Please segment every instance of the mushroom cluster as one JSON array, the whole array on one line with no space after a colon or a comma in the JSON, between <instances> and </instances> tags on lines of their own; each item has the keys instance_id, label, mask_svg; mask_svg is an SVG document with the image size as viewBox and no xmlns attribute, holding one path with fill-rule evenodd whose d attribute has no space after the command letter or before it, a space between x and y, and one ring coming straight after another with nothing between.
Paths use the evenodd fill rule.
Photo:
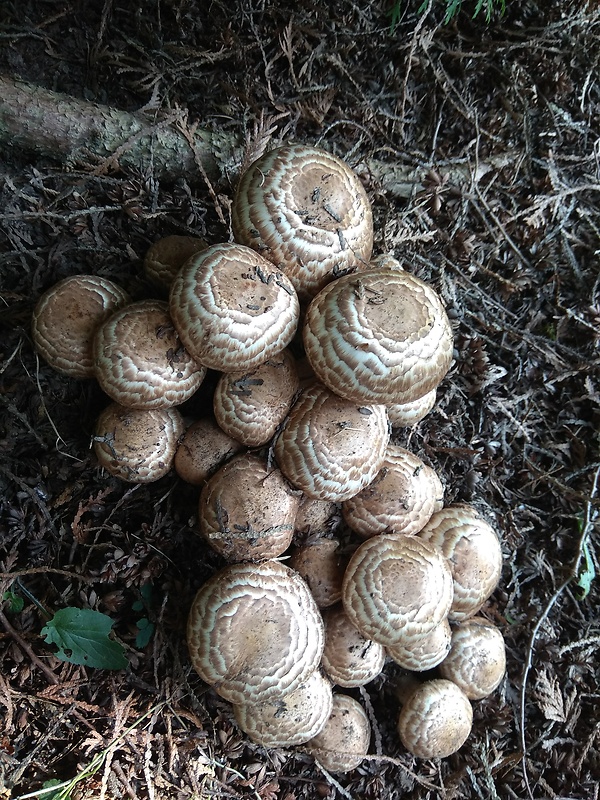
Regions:
<instances>
[{"instance_id":1,"label":"mushroom cluster","mask_svg":"<svg viewBox=\"0 0 600 800\"><path fill-rule=\"evenodd\" d=\"M430 464L391 441L392 428L416 424L434 406L437 388L451 366L454 335L441 299L433 287L408 272L389 254L372 259L373 223L370 202L358 178L343 161L318 148L288 144L264 155L243 174L232 203L233 242L211 244L195 238L171 236L153 244L146 255L145 273L162 298L131 301L119 286L82 275L51 288L39 301L33 317L33 338L39 353L58 369L75 377L95 377L111 401L98 420L93 443L100 466L129 483L157 480L174 466L180 478L198 488L198 532L226 564L198 590L189 613L187 639L191 662L202 679L232 705L237 724L253 741L268 746L302 745L326 768L337 773L355 768L367 753L371 737L368 718L357 700L335 687L353 689L375 680L389 660L414 677L401 688L398 733L408 751L419 757L445 757L463 745L471 726L472 702L494 691L504 675L504 644L501 633L480 612L498 583L502 562L497 533L471 505L444 505L442 482ZM177 407L194 395L209 369L220 373L213 397L214 416L187 424ZM413 676L436 668L436 678L423 681ZM68 351L82 368L71 368Z\"/></svg>"}]
</instances>

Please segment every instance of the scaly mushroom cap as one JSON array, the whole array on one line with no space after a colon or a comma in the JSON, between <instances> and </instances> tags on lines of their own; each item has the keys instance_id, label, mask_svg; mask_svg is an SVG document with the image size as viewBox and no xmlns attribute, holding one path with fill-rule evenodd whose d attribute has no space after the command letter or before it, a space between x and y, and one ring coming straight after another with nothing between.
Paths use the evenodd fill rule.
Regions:
<instances>
[{"instance_id":1,"label":"scaly mushroom cap","mask_svg":"<svg viewBox=\"0 0 600 800\"><path fill-rule=\"evenodd\" d=\"M371 483L359 493L342 504L342 511L345 521L353 531L364 537L370 537L384 532L403 533L407 535L414 535L423 528L434 512L440 510L443 504L443 487L435 471L414 454L398 446L388 445L384 461L379 472Z\"/></svg>"},{"instance_id":2,"label":"scaly mushroom cap","mask_svg":"<svg viewBox=\"0 0 600 800\"><path fill-rule=\"evenodd\" d=\"M304 495L301 500L295 522L295 530L304 533L318 534L322 532L333 531L338 527L340 521L339 506L335 503L331 501L321 500L315 500Z\"/></svg>"},{"instance_id":3,"label":"scaly mushroom cap","mask_svg":"<svg viewBox=\"0 0 600 800\"><path fill-rule=\"evenodd\" d=\"M170 296L170 313L184 345L193 358L207 367L225 372L250 370L284 349L293 337L299 320L299 303L295 290L287 277L253 250L241 245L224 243L214 245L189 259L178 273L172 284Z\"/></svg>"},{"instance_id":4,"label":"scaly mushroom cap","mask_svg":"<svg viewBox=\"0 0 600 800\"><path fill-rule=\"evenodd\" d=\"M288 350L284 350L250 371L223 373L218 381L213 398L213 403L215 418L222 429L235 439L250 447L256 447L268 443L286 416L299 389L299 381L295 366L295 360Z\"/></svg>"},{"instance_id":5,"label":"scaly mushroom cap","mask_svg":"<svg viewBox=\"0 0 600 800\"><path fill-rule=\"evenodd\" d=\"M323 667L333 683L346 688L362 686L376 678L382 671L386 656L384 646L364 637L350 620L342 605L324 610L323 617L325 628L325 645L322 660Z\"/></svg>"},{"instance_id":6,"label":"scaly mushroom cap","mask_svg":"<svg viewBox=\"0 0 600 800\"><path fill-rule=\"evenodd\" d=\"M276 148L253 163L241 178L233 201L232 222L235 239L259 252L288 275L302 299L312 297L329 281L347 272L365 268L370 257L373 243L373 226L371 206L365 191L357 176L341 159L315 147L295 144Z\"/></svg>"},{"instance_id":7,"label":"scaly mushroom cap","mask_svg":"<svg viewBox=\"0 0 600 800\"><path fill-rule=\"evenodd\" d=\"M427 634L421 636L404 638L394 646L387 648L387 652L394 662L405 669L417 672L425 671L433 668L442 662L450 650L452 632L449 621L445 619Z\"/></svg>"},{"instance_id":8,"label":"scaly mushroom cap","mask_svg":"<svg viewBox=\"0 0 600 800\"><path fill-rule=\"evenodd\" d=\"M308 541L291 552L289 562L289 566L298 572L306 581L319 608L323 609L335 604L341 600L341 590L347 557L340 555L340 543L339 539L319 538Z\"/></svg>"},{"instance_id":9,"label":"scaly mushroom cap","mask_svg":"<svg viewBox=\"0 0 600 800\"><path fill-rule=\"evenodd\" d=\"M431 286L407 272L387 269L375 269L353 275L346 275L326 286L312 301L305 316L303 338L306 354L318 378L333 391L345 398L367 403L406 403L420 397L437 386L449 369L453 350L453 335L449 320L439 296Z\"/></svg>"},{"instance_id":10,"label":"scaly mushroom cap","mask_svg":"<svg viewBox=\"0 0 600 800\"><path fill-rule=\"evenodd\" d=\"M111 403L100 415L95 426L94 448L99 464L114 476L133 483L147 483L157 480L167 474L173 463L179 437L183 434L185 427L180 414L175 408L140 410L127 408L116 403Z\"/></svg>"},{"instance_id":11,"label":"scaly mushroom cap","mask_svg":"<svg viewBox=\"0 0 600 800\"><path fill-rule=\"evenodd\" d=\"M171 235L161 238L152 244L147 251L144 260L144 271L149 280L164 291L169 292L172 282L180 268L192 256L208 247L208 243L204 240L197 237L177 235Z\"/></svg>"},{"instance_id":12,"label":"scaly mushroom cap","mask_svg":"<svg viewBox=\"0 0 600 800\"><path fill-rule=\"evenodd\" d=\"M438 668L441 676L456 683L470 699L481 699L492 693L502 681L506 667L506 650L503 635L497 627L482 617L473 617L457 625L452 632L450 652Z\"/></svg>"},{"instance_id":13,"label":"scaly mushroom cap","mask_svg":"<svg viewBox=\"0 0 600 800\"><path fill-rule=\"evenodd\" d=\"M502 567L502 553L499 539L491 525L485 520L473 506L458 503L446 507L435 513L424 528L419 532L418 537L440 549L449 562L452 570L454 585L454 597L449 616L450 621L461 621L475 614L495 589L499 581Z\"/></svg>"},{"instance_id":14,"label":"scaly mushroom cap","mask_svg":"<svg viewBox=\"0 0 600 800\"><path fill-rule=\"evenodd\" d=\"M157 300L143 300L121 308L100 326L96 332L93 345L96 377L101 387L111 399L124 406L137 409L166 408L181 404L190 398L200 386L206 374L206 368L194 361L183 346L170 318L167 304Z\"/></svg>"},{"instance_id":15,"label":"scaly mushroom cap","mask_svg":"<svg viewBox=\"0 0 600 800\"><path fill-rule=\"evenodd\" d=\"M388 414L392 428L409 427L415 425L425 417L433 408L435 404L437 395L437 386L425 394L421 397L409 402L387 404Z\"/></svg>"},{"instance_id":16,"label":"scaly mushroom cap","mask_svg":"<svg viewBox=\"0 0 600 800\"><path fill-rule=\"evenodd\" d=\"M342 590L342 598L345 610L353 624L368 638L387 646L393 646L408 637L418 637L427 634L446 618L452 601L452 575L447 562L439 550L417 538L398 534L384 534L366 540L355 552L351 558L345 573Z\"/></svg>"},{"instance_id":17,"label":"scaly mushroom cap","mask_svg":"<svg viewBox=\"0 0 600 800\"><path fill-rule=\"evenodd\" d=\"M193 422L180 440L175 457L174 466L177 473L185 482L201 487L205 482L219 467L242 449L243 445L230 437L223 431L212 418L208 417Z\"/></svg>"},{"instance_id":18,"label":"scaly mushroom cap","mask_svg":"<svg viewBox=\"0 0 600 800\"><path fill-rule=\"evenodd\" d=\"M332 711L321 732L308 742L305 748L325 769L331 772L346 772L354 769L359 766L368 752L371 735L371 727L367 716L361 705L355 699L343 694L334 694Z\"/></svg>"},{"instance_id":19,"label":"scaly mushroom cap","mask_svg":"<svg viewBox=\"0 0 600 800\"><path fill-rule=\"evenodd\" d=\"M290 413L275 446L275 456L281 470L294 486L301 489L310 498L340 502L353 496L372 481L381 466L389 439L389 431L385 407L381 405L362 406L341 398L319 384L314 384L303 391Z\"/></svg>"},{"instance_id":20,"label":"scaly mushroom cap","mask_svg":"<svg viewBox=\"0 0 600 800\"><path fill-rule=\"evenodd\" d=\"M317 669L308 679L292 692L267 700L254 701L250 700L233 706L235 717L240 728L255 742L267 747L288 747L303 744L318 734L324 726L332 711L333 696L331 684Z\"/></svg>"},{"instance_id":21,"label":"scaly mushroom cap","mask_svg":"<svg viewBox=\"0 0 600 800\"><path fill-rule=\"evenodd\" d=\"M212 686L219 695L236 705L251 700L266 700L292 692L318 668L323 650L323 625L321 616L306 584L298 574L277 561L267 561L259 564L241 563L230 565L210 578L198 591L189 613L187 638L192 665L203 680Z\"/></svg>"},{"instance_id":22,"label":"scaly mushroom cap","mask_svg":"<svg viewBox=\"0 0 600 800\"><path fill-rule=\"evenodd\" d=\"M439 679L425 682L410 695L401 709L398 724L398 730L402 743L411 754L422 758L444 758L456 752L465 742L472 728L472 707L469 700L461 689L450 681Z\"/></svg>"},{"instance_id":23,"label":"scaly mushroom cap","mask_svg":"<svg viewBox=\"0 0 600 800\"><path fill-rule=\"evenodd\" d=\"M42 295L37 303L32 316L32 337L36 349L48 364L62 374L77 378L94 378L93 338L97 327L119 308L130 301L128 294L119 286L108 279L91 275L77 275L65 279L55 284Z\"/></svg>"},{"instance_id":24,"label":"scaly mushroom cap","mask_svg":"<svg viewBox=\"0 0 600 800\"><path fill-rule=\"evenodd\" d=\"M200 495L198 524L200 532L214 550L230 561L257 560L276 558L288 548L294 532L294 522L299 503L299 496L292 491L279 470L269 466L262 458L248 453L235 455L207 481Z\"/></svg>"}]
</instances>

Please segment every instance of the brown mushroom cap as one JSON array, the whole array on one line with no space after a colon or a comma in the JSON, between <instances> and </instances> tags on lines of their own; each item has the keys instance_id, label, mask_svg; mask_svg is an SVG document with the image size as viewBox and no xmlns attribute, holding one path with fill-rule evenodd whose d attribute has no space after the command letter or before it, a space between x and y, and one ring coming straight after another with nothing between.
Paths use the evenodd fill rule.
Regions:
<instances>
[{"instance_id":1,"label":"brown mushroom cap","mask_svg":"<svg viewBox=\"0 0 600 800\"><path fill-rule=\"evenodd\" d=\"M144 260L144 270L146 275L153 283L164 291L168 292L175 276L184 263L193 255L207 248L208 244L204 239L192 236L170 235L159 239L150 246L146 253Z\"/></svg>"},{"instance_id":2,"label":"brown mushroom cap","mask_svg":"<svg viewBox=\"0 0 600 800\"><path fill-rule=\"evenodd\" d=\"M42 295L37 303L32 316L32 335L35 348L49 365L64 375L77 378L94 378L93 338L97 327L119 308L130 301L126 292L119 286L106 278L90 275L76 275L65 279L55 284Z\"/></svg>"},{"instance_id":3,"label":"brown mushroom cap","mask_svg":"<svg viewBox=\"0 0 600 800\"><path fill-rule=\"evenodd\" d=\"M294 690L281 697L274 697L268 700L249 700L233 706L235 717L239 726L254 742L269 747L288 747L305 743L321 731L332 711L333 697L331 683L317 670L312 673L308 679Z\"/></svg>"},{"instance_id":4,"label":"brown mushroom cap","mask_svg":"<svg viewBox=\"0 0 600 800\"><path fill-rule=\"evenodd\" d=\"M438 385L448 370L452 359L453 335L449 320L440 298L431 286L407 272L387 269L375 269L353 275L346 275L327 285L312 301L305 316L303 338L306 354L318 378L334 392L345 398L367 403L390 403L409 402L424 395Z\"/></svg>"},{"instance_id":5,"label":"brown mushroom cap","mask_svg":"<svg viewBox=\"0 0 600 800\"><path fill-rule=\"evenodd\" d=\"M232 564L210 578L199 590L193 602L188 619L188 644L192 665L203 680L212 686L219 695L235 704L247 702L250 698L266 700L292 692L318 668L323 650L323 625L321 616L306 584L298 574L277 561L267 561L259 564L243 563Z\"/></svg>"},{"instance_id":6,"label":"brown mushroom cap","mask_svg":"<svg viewBox=\"0 0 600 800\"><path fill-rule=\"evenodd\" d=\"M427 634L446 618L452 601L452 575L447 562L439 550L415 537L398 534L385 534L365 540L351 558L345 573L342 590L342 598L345 610L353 624L368 638L387 646L393 646L408 637L418 637Z\"/></svg>"},{"instance_id":7,"label":"brown mushroom cap","mask_svg":"<svg viewBox=\"0 0 600 800\"><path fill-rule=\"evenodd\" d=\"M359 766L368 752L371 735L371 727L367 716L361 705L355 699L343 694L334 694L332 711L321 732L308 742L305 748L325 769L331 772L346 772L354 769Z\"/></svg>"},{"instance_id":8,"label":"brown mushroom cap","mask_svg":"<svg viewBox=\"0 0 600 800\"><path fill-rule=\"evenodd\" d=\"M138 409L165 408L181 404L190 398L200 386L206 374L206 368L193 360L182 344L169 315L167 303L156 300L142 300L120 309L97 328L93 344L96 377L101 387L111 399L125 406Z\"/></svg>"},{"instance_id":9,"label":"brown mushroom cap","mask_svg":"<svg viewBox=\"0 0 600 800\"><path fill-rule=\"evenodd\" d=\"M481 699L492 693L502 681L506 667L506 650L503 635L497 627L482 617L472 617L456 626L452 633L450 652L438 668L441 676L456 683L470 699Z\"/></svg>"},{"instance_id":10,"label":"brown mushroom cap","mask_svg":"<svg viewBox=\"0 0 600 800\"><path fill-rule=\"evenodd\" d=\"M189 259L178 273L172 284L170 296L170 313L184 345L193 358L205 366L225 372L251 370L285 348L293 337L299 318L299 303L295 290L287 277L253 250L241 245L224 243L214 245Z\"/></svg>"},{"instance_id":11,"label":"brown mushroom cap","mask_svg":"<svg viewBox=\"0 0 600 800\"><path fill-rule=\"evenodd\" d=\"M491 526L472 505L457 503L448 506L435 513L424 528L419 532L418 537L440 549L448 560L452 570L454 586L454 597L449 616L450 621L461 621L475 614L495 589L500 578L502 566L502 554L499 538Z\"/></svg>"},{"instance_id":12,"label":"brown mushroom cap","mask_svg":"<svg viewBox=\"0 0 600 800\"><path fill-rule=\"evenodd\" d=\"M243 445L230 437L223 431L212 418L208 417L193 422L180 440L175 457L174 466L177 473L184 481L193 485L200 486L226 461L241 450Z\"/></svg>"},{"instance_id":13,"label":"brown mushroom cap","mask_svg":"<svg viewBox=\"0 0 600 800\"><path fill-rule=\"evenodd\" d=\"M420 397L409 402L399 403L387 403L388 415L393 428L407 427L415 425L427 415L433 408L435 404L437 395L437 386Z\"/></svg>"},{"instance_id":14,"label":"brown mushroom cap","mask_svg":"<svg viewBox=\"0 0 600 800\"><path fill-rule=\"evenodd\" d=\"M360 180L345 162L325 151L307 145L293 144L276 148L253 163L241 178L233 201L232 224L236 240L258 251L288 275L302 298L312 297L329 281L346 272L364 268L369 260L373 242L373 226L371 206Z\"/></svg>"},{"instance_id":15,"label":"brown mushroom cap","mask_svg":"<svg viewBox=\"0 0 600 800\"><path fill-rule=\"evenodd\" d=\"M425 671L433 668L442 662L450 650L452 632L449 621L445 619L431 631L423 636L402 638L396 645L387 648L387 652L393 661L405 669L417 672Z\"/></svg>"},{"instance_id":16,"label":"brown mushroom cap","mask_svg":"<svg viewBox=\"0 0 600 800\"><path fill-rule=\"evenodd\" d=\"M213 400L215 418L222 429L231 436L249 447L255 447L268 443L286 416L299 389L299 381L295 366L295 360L287 349L249 371L225 373L221 375L216 387Z\"/></svg>"},{"instance_id":17,"label":"brown mushroom cap","mask_svg":"<svg viewBox=\"0 0 600 800\"><path fill-rule=\"evenodd\" d=\"M415 534L424 527L434 512L440 510L443 504L443 488L437 473L417 456L405 449L394 445L388 445L382 467L374 479L366 488L342 504L342 512L345 520L352 530L365 538L385 532L403 533L407 535Z\"/></svg>"},{"instance_id":18,"label":"brown mushroom cap","mask_svg":"<svg viewBox=\"0 0 600 800\"><path fill-rule=\"evenodd\" d=\"M95 426L94 448L99 464L114 476L133 483L147 483L157 480L167 474L173 463L179 437L184 433L184 424L180 413L174 408L141 410L127 408L116 403L111 403L100 415Z\"/></svg>"},{"instance_id":19,"label":"brown mushroom cap","mask_svg":"<svg viewBox=\"0 0 600 800\"><path fill-rule=\"evenodd\" d=\"M398 730L402 743L409 752L418 757L425 758L444 758L457 751L465 742L471 730L473 713L471 703L464 693L455 683L442 679L436 679L424 683L411 693L401 709L398 724Z\"/></svg>"},{"instance_id":20,"label":"brown mushroom cap","mask_svg":"<svg viewBox=\"0 0 600 800\"><path fill-rule=\"evenodd\" d=\"M326 531L333 531L338 525L340 520L339 511L339 506L332 501L322 500L315 500L304 495L301 500L295 522L295 529L300 532L317 534Z\"/></svg>"},{"instance_id":21,"label":"brown mushroom cap","mask_svg":"<svg viewBox=\"0 0 600 800\"><path fill-rule=\"evenodd\" d=\"M386 656L384 646L364 637L350 620L343 607L339 605L325 610L323 614L325 629L325 645L322 660L323 667L333 683L346 688L362 686L376 678L382 671Z\"/></svg>"},{"instance_id":22,"label":"brown mushroom cap","mask_svg":"<svg viewBox=\"0 0 600 800\"><path fill-rule=\"evenodd\" d=\"M347 558L340 554L340 541L336 539L322 538L310 540L291 552L288 564L302 576L307 583L319 608L326 608L340 601L342 584Z\"/></svg>"},{"instance_id":23,"label":"brown mushroom cap","mask_svg":"<svg viewBox=\"0 0 600 800\"><path fill-rule=\"evenodd\" d=\"M212 475L203 488L200 496L198 523L200 532L214 550L230 561L255 560L274 558L280 555L288 548L294 533L294 522L299 503L299 495L293 492L278 469L268 466L264 459L249 453L243 453L235 456Z\"/></svg>"},{"instance_id":24,"label":"brown mushroom cap","mask_svg":"<svg viewBox=\"0 0 600 800\"><path fill-rule=\"evenodd\" d=\"M361 406L337 396L318 383L304 389L289 415L275 446L275 456L281 470L293 484L311 498L340 502L355 495L374 478L381 466L389 439L389 431L385 407L381 405Z\"/></svg>"}]
</instances>

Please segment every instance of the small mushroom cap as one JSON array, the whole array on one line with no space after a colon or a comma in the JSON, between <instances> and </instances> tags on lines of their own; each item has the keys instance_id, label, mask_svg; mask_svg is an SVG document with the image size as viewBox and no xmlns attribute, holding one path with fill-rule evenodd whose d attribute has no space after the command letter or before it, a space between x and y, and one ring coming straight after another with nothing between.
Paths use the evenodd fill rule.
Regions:
<instances>
[{"instance_id":1,"label":"small mushroom cap","mask_svg":"<svg viewBox=\"0 0 600 800\"><path fill-rule=\"evenodd\" d=\"M492 623L481 617L472 617L456 626L452 633L450 652L438 668L441 676L456 683L470 699L481 699L489 695L497 688L505 674L506 664L506 648L501 631Z\"/></svg>"},{"instance_id":2,"label":"small mushroom cap","mask_svg":"<svg viewBox=\"0 0 600 800\"><path fill-rule=\"evenodd\" d=\"M332 531L337 527L340 520L339 510L339 506L332 501L320 500L315 500L304 495L301 500L295 522L295 530L304 533L318 533L326 531Z\"/></svg>"},{"instance_id":3,"label":"small mushroom cap","mask_svg":"<svg viewBox=\"0 0 600 800\"><path fill-rule=\"evenodd\" d=\"M325 287L312 301L306 313L303 331L303 338L306 354L318 378L334 392L345 398L364 403L406 403L421 397L438 385L449 369L453 351L453 335L449 320L439 296L431 286L407 272L387 269L375 269L353 275L345 275Z\"/></svg>"},{"instance_id":4,"label":"small mushroom cap","mask_svg":"<svg viewBox=\"0 0 600 800\"><path fill-rule=\"evenodd\" d=\"M149 280L164 291L168 292L175 276L184 263L193 255L207 248L208 244L204 239L192 236L170 235L159 239L152 244L147 251L144 260L144 271Z\"/></svg>"},{"instance_id":5,"label":"small mushroom cap","mask_svg":"<svg viewBox=\"0 0 600 800\"><path fill-rule=\"evenodd\" d=\"M100 415L95 426L94 448L99 464L114 476L133 483L147 483L157 480L167 474L172 466L179 438L183 433L185 427L180 413L174 408L141 410L128 408L112 402Z\"/></svg>"},{"instance_id":6,"label":"small mushroom cap","mask_svg":"<svg viewBox=\"0 0 600 800\"><path fill-rule=\"evenodd\" d=\"M290 545L294 531L294 522L299 503L299 495L293 492L278 469L267 465L264 459L249 453L243 453L235 456L212 475L203 488L200 496L198 522L200 532L214 550L230 561L253 560L275 558L283 553Z\"/></svg>"},{"instance_id":7,"label":"small mushroom cap","mask_svg":"<svg viewBox=\"0 0 600 800\"><path fill-rule=\"evenodd\" d=\"M419 532L418 537L440 549L448 560L452 570L454 585L454 597L449 616L450 621L461 621L475 614L495 589L499 581L502 568L502 555L500 541L495 531L472 505L457 503L448 506L435 513L424 528Z\"/></svg>"},{"instance_id":8,"label":"small mushroom cap","mask_svg":"<svg viewBox=\"0 0 600 800\"><path fill-rule=\"evenodd\" d=\"M368 638L390 647L409 637L421 637L432 630L447 617L452 600L452 575L447 562L439 550L415 537L398 534L384 534L365 540L353 554L345 573L342 590L342 598L345 610L353 624Z\"/></svg>"},{"instance_id":9,"label":"small mushroom cap","mask_svg":"<svg viewBox=\"0 0 600 800\"><path fill-rule=\"evenodd\" d=\"M429 670L440 664L447 655L450 649L452 632L449 621L445 619L429 633L419 637L408 637L402 640L395 645L387 648L387 652L394 662L405 669L417 672Z\"/></svg>"},{"instance_id":10,"label":"small mushroom cap","mask_svg":"<svg viewBox=\"0 0 600 800\"><path fill-rule=\"evenodd\" d=\"M299 319L299 303L295 290L287 277L253 250L241 245L224 243L211 246L187 261L174 279L170 295L170 313L184 345L193 358L207 367L225 372L250 370L282 351L293 338Z\"/></svg>"},{"instance_id":11,"label":"small mushroom cap","mask_svg":"<svg viewBox=\"0 0 600 800\"><path fill-rule=\"evenodd\" d=\"M368 752L371 735L371 727L367 716L361 705L355 699L343 694L334 694L332 711L321 732L308 742L305 748L325 769L331 772L346 772L354 769L359 766Z\"/></svg>"},{"instance_id":12,"label":"small mushroom cap","mask_svg":"<svg viewBox=\"0 0 600 800\"><path fill-rule=\"evenodd\" d=\"M373 243L373 224L371 206L360 180L345 162L325 151L307 145L293 144L275 148L253 163L241 178L233 201L232 222L235 240L255 249L285 272L302 298L312 297L329 281L346 272L364 268L369 260Z\"/></svg>"},{"instance_id":13,"label":"small mushroom cap","mask_svg":"<svg viewBox=\"0 0 600 800\"><path fill-rule=\"evenodd\" d=\"M288 747L303 744L318 734L324 726L332 711L333 697L331 684L317 669L308 679L294 690L280 697L257 701L250 700L233 706L235 717L240 728L256 743L269 747Z\"/></svg>"},{"instance_id":14,"label":"small mushroom cap","mask_svg":"<svg viewBox=\"0 0 600 800\"><path fill-rule=\"evenodd\" d=\"M177 473L185 482L201 487L209 477L225 462L238 452L243 449L243 445L226 434L212 418L208 417L193 422L184 434L179 443L175 457L174 466Z\"/></svg>"},{"instance_id":15,"label":"small mushroom cap","mask_svg":"<svg viewBox=\"0 0 600 800\"><path fill-rule=\"evenodd\" d=\"M444 490L437 473L417 456L405 449L394 445L388 445L382 467L371 483L359 493L342 504L342 512L345 520L351 529L363 537L369 537L385 532L403 533L407 535L414 535L425 526L434 512L442 508Z\"/></svg>"},{"instance_id":16,"label":"small mushroom cap","mask_svg":"<svg viewBox=\"0 0 600 800\"><path fill-rule=\"evenodd\" d=\"M425 417L433 408L435 404L437 395L437 387L426 393L421 397L409 402L387 404L388 414L392 428L409 427L415 425Z\"/></svg>"},{"instance_id":17,"label":"small mushroom cap","mask_svg":"<svg viewBox=\"0 0 600 800\"><path fill-rule=\"evenodd\" d=\"M192 604L188 619L188 645L192 665L203 680L212 686L219 695L236 705L252 700L266 700L292 692L316 670L321 660L323 648L323 625L321 616L306 584L296 572L276 561L267 561L258 564L238 563L230 565L213 576L200 588Z\"/></svg>"},{"instance_id":18,"label":"small mushroom cap","mask_svg":"<svg viewBox=\"0 0 600 800\"><path fill-rule=\"evenodd\" d=\"M351 622L343 607L339 605L325 610L323 616L325 627L325 644L322 661L323 667L328 675L335 684L346 688L362 686L376 678L382 671L386 656L384 646L365 638Z\"/></svg>"},{"instance_id":19,"label":"small mushroom cap","mask_svg":"<svg viewBox=\"0 0 600 800\"><path fill-rule=\"evenodd\" d=\"M284 350L250 371L242 372L222 373L216 387L213 400L215 418L222 429L231 436L249 447L260 446L270 441L290 410L293 400L299 389L299 381L295 366L295 360L288 350Z\"/></svg>"},{"instance_id":20,"label":"small mushroom cap","mask_svg":"<svg viewBox=\"0 0 600 800\"><path fill-rule=\"evenodd\" d=\"M321 538L311 540L292 551L289 561L289 566L296 570L306 581L317 604L321 609L326 608L340 601L343 577L347 559L340 554L340 541L336 539Z\"/></svg>"},{"instance_id":21,"label":"small mushroom cap","mask_svg":"<svg viewBox=\"0 0 600 800\"><path fill-rule=\"evenodd\" d=\"M35 348L48 364L62 374L77 378L94 378L93 338L97 327L119 308L130 302L128 294L119 286L106 278L90 275L76 275L65 279L55 284L42 295L37 303L32 316L32 335Z\"/></svg>"},{"instance_id":22,"label":"small mushroom cap","mask_svg":"<svg viewBox=\"0 0 600 800\"><path fill-rule=\"evenodd\" d=\"M315 384L303 390L298 400L291 410L283 429L275 444L275 456L280 468L293 485L300 489L310 498L340 502L353 496L371 482L381 467L390 435L385 407L381 405L362 406L338 397L320 384Z\"/></svg>"},{"instance_id":23,"label":"small mushroom cap","mask_svg":"<svg viewBox=\"0 0 600 800\"><path fill-rule=\"evenodd\" d=\"M182 344L169 315L167 303L156 300L143 300L121 308L97 328L93 344L96 377L101 387L111 399L125 406L138 409L165 408L181 404L190 398L200 386L206 374L206 368L193 360Z\"/></svg>"},{"instance_id":24,"label":"small mushroom cap","mask_svg":"<svg viewBox=\"0 0 600 800\"><path fill-rule=\"evenodd\" d=\"M473 713L471 703L464 693L455 683L442 679L436 679L424 683L409 696L401 709L398 724L399 736L405 748L414 755L421 758L444 758L456 752L465 742L472 728Z\"/></svg>"}]
</instances>

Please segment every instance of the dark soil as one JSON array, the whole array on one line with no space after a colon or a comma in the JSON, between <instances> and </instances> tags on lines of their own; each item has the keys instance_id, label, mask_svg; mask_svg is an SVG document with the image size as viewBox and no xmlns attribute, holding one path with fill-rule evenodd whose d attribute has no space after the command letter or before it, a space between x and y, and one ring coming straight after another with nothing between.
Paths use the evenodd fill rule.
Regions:
<instances>
[{"instance_id":1,"label":"dark soil","mask_svg":"<svg viewBox=\"0 0 600 800\"><path fill-rule=\"evenodd\" d=\"M411 0L392 33L389 2L202 2L191 0L134 3L7 0L0 11L0 72L73 96L155 116L178 107L189 109L189 120L243 138L252 152L281 141L315 142L356 165L369 158L420 170L426 177L404 198L363 172L376 217L376 253L390 252L441 292L455 326L455 363L440 389L437 408L415 428L396 436L440 472L447 501L473 501L495 524L506 556L502 583L483 611L506 636L508 675L494 695L474 704L474 732L460 752L437 763L407 756L395 734L394 668L361 691L351 692L369 709L375 730L370 758L351 774L329 776L299 749L266 750L249 742L236 726L230 707L206 687L190 666L185 644L185 615L197 587L220 563L193 531L198 491L171 475L145 487L125 484L99 470L90 447L94 419L107 400L93 382L62 378L36 357L28 330L31 312L40 293L61 278L85 271L113 278L138 298L150 294L140 264L149 243L166 234L191 232L216 242L230 239L228 209L239 163L213 188L200 181L169 181L96 163L62 164L3 146L0 152L0 589L25 600L19 612L6 599L0 607L0 798L30 796L50 780L76 780L71 798L369 798L597 798L600 769L600 596L594 574L598 550L600 251L600 11L596 2L508 0L504 18L470 19L471 1L452 24L444 26L442 2L422 17ZM49 611L72 605L109 613L130 662L126 671L96 670L59 661L39 635L46 619L32 598ZM190 420L207 412L211 394L206 387L182 409ZM156 625L149 645L136 647L137 622L144 616Z\"/></svg>"}]
</instances>

